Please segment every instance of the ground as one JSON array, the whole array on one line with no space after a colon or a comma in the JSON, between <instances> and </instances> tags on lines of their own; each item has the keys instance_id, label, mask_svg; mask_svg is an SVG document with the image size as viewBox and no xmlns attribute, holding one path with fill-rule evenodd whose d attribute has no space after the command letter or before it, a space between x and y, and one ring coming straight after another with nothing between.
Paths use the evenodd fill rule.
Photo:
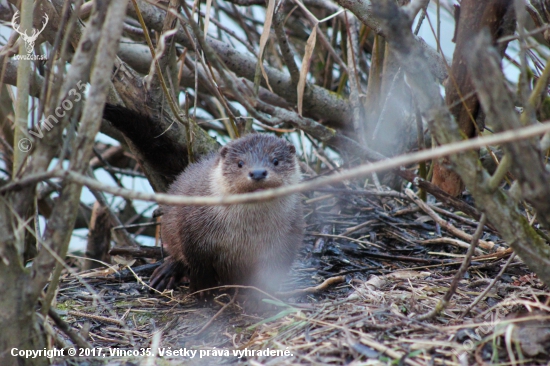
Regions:
<instances>
[{"instance_id":1,"label":"ground","mask_svg":"<svg viewBox=\"0 0 550 366\"><path fill-rule=\"evenodd\" d=\"M212 303L205 303L189 295L187 288L163 295L151 293L145 284L150 270L125 270L116 275L112 269L100 269L84 272L66 273L61 280L55 311L74 329L78 329L96 349L89 351L81 350L83 357L54 359L56 365L159 365L244 363L254 365L307 364L398 365L465 365L480 364L550 365L550 292L517 257L513 256L489 225L484 227L479 246L447 305L437 312L465 256L469 243L466 239L476 231L477 222L438 204L428 204L432 211L420 208L404 194L386 189L352 189L348 187L310 194L306 202L307 238L288 278L275 298L266 298L263 309L251 310L228 294L222 294ZM54 325L53 338L60 344L71 345L71 340ZM453 231L435 223L434 215L457 228ZM164 355L151 356L152 349Z\"/></svg>"}]
</instances>

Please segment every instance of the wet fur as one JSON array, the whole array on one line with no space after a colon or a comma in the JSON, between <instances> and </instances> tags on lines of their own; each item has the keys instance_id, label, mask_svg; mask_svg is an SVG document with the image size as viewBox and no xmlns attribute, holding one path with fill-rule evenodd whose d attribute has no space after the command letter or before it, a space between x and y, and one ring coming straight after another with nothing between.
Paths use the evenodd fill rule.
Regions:
<instances>
[{"instance_id":1,"label":"wet fur","mask_svg":"<svg viewBox=\"0 0 550 366\"><path fill-rule=\"evenodd\" d=\"M179 283L184 275L188 275L192 292L221 285L241 284L254 286L273 292L280 282L281 277L287 273L303 237L303 219L300 199L298 193L264 202L225 206L193 207L163 206L162 239L170 254L170 258L153 274L151 282L157 289L172 288ZM190 166L175 179L168 192L172 194L195 196L213 196L236 193L244 193L256 190L299 183L300 175L293 146L285 141L270 135L253 134L231 142L219 151ZM267 169L267 178L259 182L249 179L248 172L252 169ZM237 167L240 160L245 165L241 168ZM276 167L273 162L276 157L279 161Z\"/></svg>"}]
</instances>

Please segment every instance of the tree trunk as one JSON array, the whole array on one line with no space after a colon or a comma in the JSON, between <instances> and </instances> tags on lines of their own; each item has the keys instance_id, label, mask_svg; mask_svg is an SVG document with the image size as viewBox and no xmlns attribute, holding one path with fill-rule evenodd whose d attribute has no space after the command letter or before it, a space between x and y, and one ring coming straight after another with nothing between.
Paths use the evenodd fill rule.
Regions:
<instances>
[{"instance_id":1,"label":"tree trunk","mask_svg":"<svg viewBox=\"0 0 550 366\"><path fill-rule=\"evenodd\" d=\"M17 350L40 350L45 348L47 344L46 335L40 327L35 310L37 297L28 291L29 275L28 270L24 269L16 252L13 240L9 242L5 236L0 241L0 246L3 250L0 260L0 331L3 335L0 339L0 366L19 366L28 365L39 366L48 364L47 359L43 357L35 358L28 358L11 355L17 353Z\"/></svg>"},{"instance_id":2,"label":"tree trunk","mask_svg":"<svg viewBox=\"0 0 550 366\"><path fill-rule=\"evenodd\" d=\"M471 50L471 43L475 36L484 28L489 28L493 43L500 37L513 33L514 29L512 0L492 0L488 1L468 0L463 0L460 6L455 6L455 15L456 27L454 40L456 43L451 70L445 89L446 93L445 101L465 138L475 137L484 128L484 121L479 116L479 101L473 84L467 68L466 58ZM434 165L432 182L448 193L454 196L460 195L464 189L464 184L456 172L450 168L450 162L447 158ZM502 55L507 46L507 42L503 42L498 45Z\"/></svg>"}]
</instances>

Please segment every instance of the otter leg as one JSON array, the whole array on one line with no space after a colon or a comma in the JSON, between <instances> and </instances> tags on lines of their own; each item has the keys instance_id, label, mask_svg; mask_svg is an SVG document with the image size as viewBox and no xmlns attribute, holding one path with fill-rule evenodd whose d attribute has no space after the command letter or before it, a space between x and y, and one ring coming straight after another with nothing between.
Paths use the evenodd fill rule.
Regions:
<instances>
[{"instance_id":1,"label":"otter leg","mask_svg":"<svg viewBox=\"0 0 550 366\"><path fill-rule=\"evenodd\" d=\"M187 266L182 262L171 259L171 257L167 257L164 261L153 273L150 278L150 286L159 291L162 291L166 289L174 289L178 287L181 283L183 279L187 272Z\"/></svg>"},{"instance_id":2,"label":"otter leg","mask_svg":"<svg viewBox=\"0 0 550 366\"><path fill-rule=\"evenodd\" d=\"M202 265L194 267L190 267L189 275L190 285L190 293L198 292L197 296L199 299L203 299L208 301L212 299L214 295L219 290L207 291L203 291L205 290L219 286L218 276L213 266L209 263L203 263Z\"/></svg>"}]
</instances>

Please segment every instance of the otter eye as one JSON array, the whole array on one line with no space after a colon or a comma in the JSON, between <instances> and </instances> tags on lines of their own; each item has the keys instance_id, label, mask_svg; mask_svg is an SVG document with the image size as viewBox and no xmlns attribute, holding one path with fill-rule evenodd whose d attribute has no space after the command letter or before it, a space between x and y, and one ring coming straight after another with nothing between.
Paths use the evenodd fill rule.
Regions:
<instances>
[{"instance_id":1,"label":"otter eye","mask_svg":"<svg viewBox=\"0 0 550 366\"><path fill-rule=\"evenodd\" d=\"M274 158L273 161L272 161L275 166L278 166L279 162L277 158Z\"/></svg>"},{"instance_id":2,"label":"otter eye","mask_svg":"<svg viewBox=\"0 0 550 366\"><path fill-rule=\"evenodd\" d=\"M242 168L244 166L244 162L242 161L238 161L237 165L238 165L239 168Z\"/></svg>"}]
</instances>

